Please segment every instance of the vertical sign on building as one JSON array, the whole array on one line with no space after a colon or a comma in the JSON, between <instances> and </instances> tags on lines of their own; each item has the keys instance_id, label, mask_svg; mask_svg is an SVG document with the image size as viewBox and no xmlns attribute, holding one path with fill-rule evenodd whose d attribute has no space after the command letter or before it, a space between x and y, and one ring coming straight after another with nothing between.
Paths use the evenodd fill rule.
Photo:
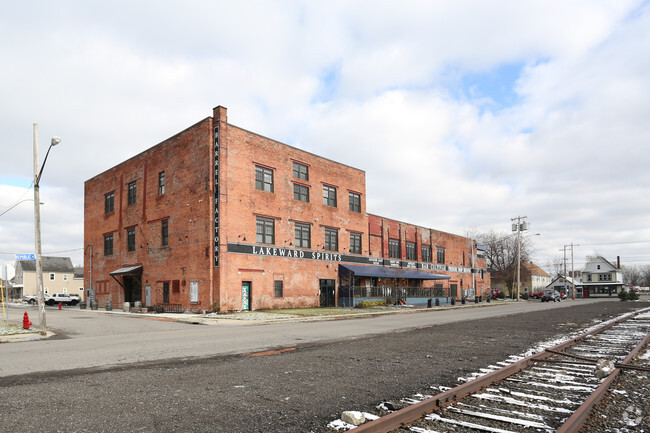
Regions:
<instances>
[{"instance_id":1,"label":"vertical sign on building","mask_svg":"<svg viewBox=\"0 0 650 433\"><path fill-rule=\"evenodd\" d=\"M219 127L218 125L214 127L214 266L218 268L219 264L219 194L220 190L219 185L219 156L220 148Z\"/></svg>"}]
</instances>

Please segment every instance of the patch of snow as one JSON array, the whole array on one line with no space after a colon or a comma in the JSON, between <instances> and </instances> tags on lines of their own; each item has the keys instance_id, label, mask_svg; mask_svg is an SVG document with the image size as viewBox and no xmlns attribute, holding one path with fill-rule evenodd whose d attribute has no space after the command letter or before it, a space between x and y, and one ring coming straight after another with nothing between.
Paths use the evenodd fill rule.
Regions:
<instances>
[{"instance_id":1,"label":"patch of snow","mask_svg":"<svg viewBox=\"0 0 650 433\"><path fill-rule=\"evenodd\" d=\"M338 419L328 423L327 427L333 429L337 431L342 431L340 430L346 431L351 429L356 428L356 426L346 423L343 421L339 419Z\"/></svg>"},{"instance_id":2,"label":"patch of snow","mask_svg":"<svg viewBox=\"0 0 650 433\"><path fill-rule=\"evenodd\" d=\"M458 426L465 427L482 431L493 433L514 433L513 431L490 427L483 426L468 422L455 420L444 418L439 415L434 413L425 416L425 420L436 421L446 423Z\"/></svg>"},{"instance_id":3,"label":"patch of snow","mask_svg":"<svg viewBox=\"0 0 650 433\"><path fill-rule=\"evenodd\" d=\"M509 397L499 396L494 395L490 394L483 393L481 394L473 394L472 396L476 398L494 401L498 401L506 403L515 406L540 409L554 412L570 414L574 412L566 408L554 407L542 404L532 404L529 402L524 401Z\"/></svg>"},{"instance_id":4,"label":"patch of snow","mask_svg":"<svg viewBox=\"0 0 650 433\"><path fill-rule=\"evenodd\" d=\"M479 418L490 419L498 421L517 425L522 426L525 428L535 428L542 429L553 430L553 428L544 423L518 418L490 414L482 412L478 412L456 408L457 407L450 407L446 409L453 412L454 412Z\"/></svg>"}]
</instances>

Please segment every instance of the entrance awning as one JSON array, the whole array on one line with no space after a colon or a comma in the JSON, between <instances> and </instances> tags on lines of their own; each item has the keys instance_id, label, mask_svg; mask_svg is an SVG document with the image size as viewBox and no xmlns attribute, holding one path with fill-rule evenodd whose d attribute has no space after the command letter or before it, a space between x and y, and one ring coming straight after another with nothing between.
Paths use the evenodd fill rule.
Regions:
<instances>
[{"instance_id":1,"label":"entrance awning","mask_svg":"<svg viewBox=\"0 0 650 433\"><path fill-rule=\"evenodd\" d=\"M346 275L353 274L356 276L368 277L391 278L400 279L400 278L424 280L435 280L450 279L451 277L439 274L436 274L420 270L374 266L352 265L339 265L339 275Z\"/></svg>"},{"instance_id":2,"label":"entrance awning","mask_svg":"<svg viewBox=\"0 0 650 433\"><path fill-rule=\"evenodd\" d=\"M141 265L138 265L134 266L124 267L109 273L109 275L113 276L118 275L138 275L142 274L142 270L143 266Z\"/></svg>"}]
</instances>

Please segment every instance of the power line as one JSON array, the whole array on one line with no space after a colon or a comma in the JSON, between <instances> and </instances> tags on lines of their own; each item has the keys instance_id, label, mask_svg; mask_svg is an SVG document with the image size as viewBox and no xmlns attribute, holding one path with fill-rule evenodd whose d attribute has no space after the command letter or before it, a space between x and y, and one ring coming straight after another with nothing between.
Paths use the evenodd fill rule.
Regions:
<instances>
[{"instance_id":1,"label":"power line","mask_svg":"<svg viewBox=\"0 0 650 433\"><path fill-rule=\"evenodd\" d=\"M645 241L637 241L617 242L607 242L597 243L585 244L581 244L581 246L587 246L606 245L626 244L646 243L650 243L650 239Z\"/></svg>"}]
</instances>

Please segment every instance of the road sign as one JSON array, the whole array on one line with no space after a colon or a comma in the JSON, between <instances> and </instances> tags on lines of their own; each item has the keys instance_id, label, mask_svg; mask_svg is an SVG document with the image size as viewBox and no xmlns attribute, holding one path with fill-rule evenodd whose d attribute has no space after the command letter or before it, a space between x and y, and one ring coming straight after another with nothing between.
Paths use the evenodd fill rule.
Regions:
<instances>
[{"instance_id":1,"label":"road sign","mask_svg":"<svg viewBox=\"0 0 650 433\"><path fill-rule=\"evenodd\" d=\"M16 254L16 261L35 260L35 254Z\"/></svg>"}]
</instances>

